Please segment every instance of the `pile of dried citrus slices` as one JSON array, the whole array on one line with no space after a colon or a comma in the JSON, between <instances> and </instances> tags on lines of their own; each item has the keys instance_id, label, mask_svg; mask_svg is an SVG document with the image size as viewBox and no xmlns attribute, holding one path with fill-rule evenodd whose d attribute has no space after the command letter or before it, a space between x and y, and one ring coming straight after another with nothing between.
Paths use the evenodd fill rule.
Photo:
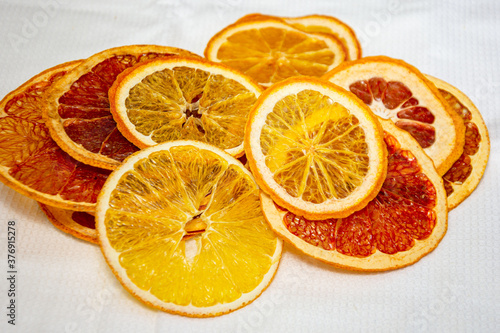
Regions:
<instances>
[{"instance_id":1,"label":"pile of dried citrus slices","mask_svg":"<svg viewBox=\"0 0 500 333\"><path fill-rule=\"evenodd\" d=\"M6 96L0 103L0 180L12 188L38 201L49 220L58 228L81 239L99 244L107 263L124 288L144 303L168 312L197 317L217 316L232 311L252 302L269 285L279 265L283 239L310 256L339 267L365 271L389 270L411 265L434 249L446 233L448 211L460 204L476 188L486 168L490 148L487 129L476 106L462 92L400 60L380 56L362 58L360 45L351 27L335 18L318 14L293 18L250 13L213 36L208 43L203 58L183 49L154 45L131 45L109 49L82 60L65 63L42 72Z\"/></svg>"}]
</instances>

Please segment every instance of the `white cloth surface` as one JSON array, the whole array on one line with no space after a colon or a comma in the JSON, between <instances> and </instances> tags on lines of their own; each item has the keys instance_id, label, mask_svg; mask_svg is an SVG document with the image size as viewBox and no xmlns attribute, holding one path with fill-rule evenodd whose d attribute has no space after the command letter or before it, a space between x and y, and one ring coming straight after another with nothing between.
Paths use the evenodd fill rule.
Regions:
<instances>
[{"instance_id":1,"label":"white cloth surface","mask_svg":"<svg viewBox=\"0 0 500 333\"><path fill-rule=\"evenodd\" d=\"M500 70L498 58L500 51L500 2L494 0L472 1L390 0L386 1L272 0L249 1L237 0L161 0L139 1L0 0L0 98L39 72L62 62L84 58L110 47L139 43L151 43L181 47L201 55L207 42L212 35L245 14L256 12L285 16L298 16L315 13L332 15L351 25L361 41L364 55L386 55L405 60L424 72L448 81L470 96L481 112L488 127L491 141L491 154L484 178L474 193L462 204L450 213L448 231L438 248L413 266L390 272L371 274L356 273L337 269L304 256L290 246L285 246L281 264L274 280L267 290L251 304L231 314L209 319L193 319L161 312L143 305L122 288L106 264L98 247L61 232L50 224L35 202L0 183L0 332L289 332L496 332L500 326L500 197L499 190ZM7 223L10 219L17 222L17 314L15 327L7 323Z\"/></svg>"}]
</instances>

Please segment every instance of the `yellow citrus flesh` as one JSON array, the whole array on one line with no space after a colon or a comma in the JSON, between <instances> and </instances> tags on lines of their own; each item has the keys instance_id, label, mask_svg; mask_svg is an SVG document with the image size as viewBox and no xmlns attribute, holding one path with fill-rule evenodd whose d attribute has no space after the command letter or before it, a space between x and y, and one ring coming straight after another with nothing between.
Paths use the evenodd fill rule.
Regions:
<instances>
[{"instance_id":1,"label":"yellow citrus flesh","mask_svg":"<svg viewBox=\"0 0 500 333\"><path fill-rule=\"evenodd\" d=\"M382 145L380 126L374 116L361 104L357 104L356 98L349 99L349 93L339 88L325 84L318 80L296 79L291 81L287 80L263 96L262 102L258 103L248 122L246 149L252 169L262 188L278 201L293 210L300 211L311 218L341 216L362 208L367 198L371 198L378 191L385 175L385 149Z\"/></svg>"},{"instance_id":2,"label":"yellow citrus flesh","mask_svg":"<svg viewBox=\"0 0 500 333\"><path fill-rule=\"evenodd\" d=\"M358 126L359 122L356 117L351 116L348 110L338 103L332 103L328 97L316 91L304 90L295 95L288 95L276 104L272 113L268 115L260 140L267 167L274 174L274 178L289 194L313 203L321 203L332 198L342 199L348 196L355 188L361 184L368 171L369 161L367 152L368 148L363 130ZM287 123L283 124L283 118L286 113L296 111L291 117ZM311 108L302 108L309 104ZM297 113L300 109L304 114Z\"/></svg>"},{"instance_id":3,"label":"yellow citrus flesh","mask_svg":"<svg viewBox=\"0 0 500 333\"><path fill-rule=\"evenodd\" d=\"M235 310L252 301L267 287L276 271L281 253L281 242L272 231L264 218L260 207L259 190L251 175L240 162L213 146L193 141L175 141L151 147L133 155L111 175L99 198L96 219L100 243L106 259L117 277L129 291L142 301L165 311L191 316L214 316Z\"/></svg>"},{"instance_id":4,"label":"yellow citrus flesh","mask_svg":"<svg viewBox=\"0 0 500 333\"><path fill-rule=\"evenodd\" d=\"M249 78L227 67L202 60L178 57L151 61L139 66L119 77L110 91L111 109L120 130L128 139L140 147L145 147L168 141L179 140L196 140L209 143L225 150L232 155L239 156L243 154L243 135L248 113L260 94L261 88Z\"/></svg>"},{"instance_id":5,"label":"yellow citrus flesh","mask_svg":"<svg viewBox=\"0 0 500 333\"><path fill-rule=\"evenodd\" d=\"M319 77L342 62L346 59L346 53L342 44L333 34L313 34L299 30L279 19L267 18L259 21L251 20L236 23L224 29L213 37L209 42L205 50L205 57L212 61L221 62L238 70L250 76L260 84L266 87L289 77L305 75Z\"/></svg>"}]
</instances>

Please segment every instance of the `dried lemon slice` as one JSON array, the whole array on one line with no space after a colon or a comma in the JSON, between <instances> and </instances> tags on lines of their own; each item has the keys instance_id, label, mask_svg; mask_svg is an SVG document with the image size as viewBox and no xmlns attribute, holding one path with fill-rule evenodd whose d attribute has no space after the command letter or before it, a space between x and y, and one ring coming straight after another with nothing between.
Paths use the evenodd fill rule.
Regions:
<instances>
[{"instance_id":1,"label":"dried lemon slice","mask_svg":"<svg viewBox=\"0 0 500 333\"><path fill-rule=\"evenodd\" d=\"M214 146L195 141L173 141L147 148L130 156L108 179L98 199L96 218L96 227L102 251L113 272L125 288L141 301L159 309L188 316L204 317L220 315L242 307L255 299L270 283L278 266L283 243L278 239L265 220L260 205L259 190L251 174L239 161Z\"/></svg>"}]
</instances>

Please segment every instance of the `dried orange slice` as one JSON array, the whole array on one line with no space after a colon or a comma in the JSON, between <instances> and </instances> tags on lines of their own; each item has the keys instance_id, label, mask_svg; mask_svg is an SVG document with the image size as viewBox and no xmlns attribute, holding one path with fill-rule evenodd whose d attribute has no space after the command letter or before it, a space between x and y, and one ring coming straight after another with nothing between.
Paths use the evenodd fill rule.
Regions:
<instances>
[{"instance_id":1,"label":"dried orange slice","mask_svg":"<svg viewBox=\"0 0 500 333\"><path fill-rule=\"evenodd\" d=\"M452 108L463 120L466 128L464 148L461 156L443 176L444 184L448 197L448 207L450 210L456 207L470 195L478 185L485 171L489 156L490 146L488 131L486 126L479 111L470 99L462 92L448 83L434 77L427 75L427 78L432 81Z\"/></svg>"},{"instance_id":2,"label":"dried orange slice","mask_svg":"<svg viewBox=\"0 0 500 333\"><path fill-rule=\"evenodd\" d=\"M366 105L349 92L331 83L315 78L298 77L288 79L273 86L263 93L250 113L245 135L245 150L250 167L260 187L278 203L293 212L311 219L319 219L346 216L364 207L378 192L384 180L387 164L385 147L383 143L383 133L377 119Z\"/></svg>"},{"instance_id":3,"label":"dried orange slice","mask_svg":"<svg viewBox=\"0 0 500 333\"><path fill-rule=\"evenodd\" d=\"M321 76L342 62L346 59L346 52L341 42L333 34L309 33L299 30L279 19L270 17L260 20L249 20L232 24L219 32L210 39L204 53L206 58L215 62L220 62L234 68L251 77L263 86L267 87L288 77L305 75L310 76Z\"/></svg>"},{"instance_id":4,"label":"dried orange slice","mask_svg":"<svg viewBox=\"0 0 500 333\"><path fill-rule=\"evenodd\" d=\"M49 69L35 76L15 90L8 94L0 103L0 181L22 194L51 206L82 211L94 211L97 196L110 171L89 166L75 160L62 150L52 139L42 117L42 109L45 103L47 90L68 71L78 65L81 61L75 61L62 64Z\"/></svg>"},{"instance_id":5,"label":"dried orange slice","mask_svg":"<svg viewBox=\"0 0 500 333\"><path fill-rule=\"evenodd\" d=\"M164 311L195 317L217 316L237 309L253 301L270 283L277 269L281 255L282 243L270 228L264 218L260 207L259 190L250 172L237 160L217 147L197 141L171 141L147 148L131 156L110 175L99 197L96 220L99 241L104 255L113 272L125 288L141 301Z\"/></svg>"},{"instance_id":6,"label":"dried orange slice","mask_svg":"<svg viewBox=\"0 0 500 333\"><path fill-rule=\"evenodd\" d=\"M194 55L187 51L172 47L152 45L132 45L112 48L93 55L67 74L52 87L44 112L44 116L51 135L61 148L74 158L87 164L106 169L114 169L125 157L138 150L138 149L120 134L109 110L108 90L121 72L139 62L154 58L181 54L186 55Z\"/></svg>"},{"instance_id":7,"label":"dried orange slice","mask_svg":"<svg viewBox=\"0 0 500 333\"><path fill-rule=\"evenodd\" d=\"M347 50L347 60L355 60L362 57L362 51L360 43L351 27L337 18L325 15L306 15L308 16L296 17L288 17L283 20L301 30L308 32L315 33L319 32L332 34L339 38Z\"/></svg>"},{"instance_id":8,"label":"dried orange slice","mask_svg":"<svg viewBox=\"0 0 500 333\"><path fill-rule=\"evenodd\" d=\"M385 142L389 151L387 176L380 192L365 208L343 219L328 219L320 221L310 221L274 204L270 197L262 192L261 197L264 215L274 230L286 240L306 254L335 266L352 270L379 271L395 269L411 265L433 250L444 236L447 229L447 209L446 196L441 177L436 171L432 161L414 139L406 132L398 128L389 120L381 120L385 133Z\"/></svg>"},{"instance_id":9,"label":"dried orange slice","mask_svg":"<svg viewBox=\"0 0 500 333\"><path fill-rule=\"evenodd\" d=\"M416 68L400 60L382 56L369 57L343 64L322 77L351 91L368 105L377 116L386 119L390 119L399 127L409 132L419 143L434 162L439 173L443 175L462 154L465 131L465 127L461 118L450 107L432 83Z\"/></svg>"},{"instance_id":10,"label":"dried orange slice","mask_svg":"<svg viewBox=\"0 0 500 333\"><path fill-rule=\"evenodd\" d=\"M42 210L53 225L62 231L80 239L96 244L98 243L96 230L95 229L95 216L87 212L82 212L58 208L39 203Z\"/></svg>"},{"instance_id":11,"label":"dried orange slice","mask_svg":"<svg viewBox=\"0 0 500 333\"><path fill-rule=\"evenodd\" d=\"M355 60L362 57L362 51L360 43L351 27L342 21L334 17L326 15L318 15L316 14L298 17L277 17L255 13L246 15L238 20L237 22L242 22L252 20L260 20L268 18L280 19L300 30L311 33L327 33L335 35L340 41L347 51L346 60Z\"/></svg>"},{"instance_id":12,"label":"dried orange slice","mask_svg":"<svg viewBox=\"0 0 500 333\"><path fill-rule=\"evenodd\" d=\"M121 74L109 91L111 111L121 133L130 141L142 148L164 142L183 139L207 142L225 150L233 156L243 155L243 135L248 113L260 94L262 89L250 78L226 66L201 59L181 57L172 57L145 62Z\"/></svg>"}]
</instances>

